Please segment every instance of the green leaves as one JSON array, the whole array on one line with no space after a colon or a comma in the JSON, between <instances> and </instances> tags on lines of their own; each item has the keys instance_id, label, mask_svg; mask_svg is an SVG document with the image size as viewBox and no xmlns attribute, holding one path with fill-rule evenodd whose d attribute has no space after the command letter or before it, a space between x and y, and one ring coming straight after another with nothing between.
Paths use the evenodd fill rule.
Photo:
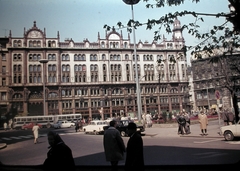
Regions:
<instances>
[{"instance_id":1,"label":"green leaves","mask_svg":"<svg viewBox=\"0 0 240 171\"><path fill-rule=\"evenodd\" d=\"M204 22L204 18L201 16L216 17L216 18L223 17L228 17L228 14L221 12L214 14L207 14L184 10L185 11L178 11L174 13L168 13L164 15L157 19L148 19L146 22L134 21L131 19L124 25L120 20L117 24L117 29L127 29L128 32L132 32L132 27L136 28L144 26L148 30L153 30L154 36L155 41L161 40L161 34L164 33L168 33L168 34L172 33L172 26L176 18L187 16L192 17L192 22L186 23L181 27L182 31L186 31L189 35L193 36L199 43L195 45L184 46L182 50L186 54L187 51L191 51L191 54L198 58L202 58L202 53L198 53L202 51L209 56L214 55L214 49L219 49L222 47L229 50L226 51L231 51L235 48L239 47L239 35L234 35L233 31L229 32L227 37L232 37L231 38L231 43L229 42L229 38L226 38L225 32L224 32L227 21L219 26L213 26L208 32L202 33L200 27L203 22ZM143 2L147 2L146 7L149 8L158 8L166 6L175 6L183 4L185 0L143 0ZM108 32L113 27L107 26L109 25L104 25L104 27ZM192 0L193 3L197 3L201 0ZM228 47L231 45L231 48ZM148 3L153 2L155 3Z\"/></svg>"}]
</instances>

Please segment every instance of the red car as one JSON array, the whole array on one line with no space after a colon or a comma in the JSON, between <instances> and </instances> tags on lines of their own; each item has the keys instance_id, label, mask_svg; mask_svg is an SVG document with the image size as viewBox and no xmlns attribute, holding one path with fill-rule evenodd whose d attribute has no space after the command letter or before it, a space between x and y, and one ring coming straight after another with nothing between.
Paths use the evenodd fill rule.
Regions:
<instances>
[{"instance_id":1,"label":"red car","mask_svg":"<svg viewBox=\"0 0 240 171\"><path fill-rule=\"evenodd\" d=\"M22 129L27 130L28 129L32 129L35 124L36 123L26 123L28 124L24 124L22 127ZM40 124L36 124L41 128L42 128L42 125Z\"/></svg>"}]
</instances>

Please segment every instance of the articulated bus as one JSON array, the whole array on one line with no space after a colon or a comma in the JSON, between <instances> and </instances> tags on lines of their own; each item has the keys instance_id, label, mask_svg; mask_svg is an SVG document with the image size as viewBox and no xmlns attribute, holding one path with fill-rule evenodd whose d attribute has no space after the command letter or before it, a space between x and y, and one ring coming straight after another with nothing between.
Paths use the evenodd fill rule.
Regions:
<instances>
[{"instance_id":1,"label":"articulated bus","mask_svg":"<svg viewBox=\"0 0 240 171\"><path fill-rule=\"evenodd\" d=\"M55 123L59 120L66 120L74 122L74 121L82 119L82 115L80 114L65 114L61 115L56 115L38 116L24 116L14 117L13 120L13 128L16 129L21 129L21 127L25 124L33 122L36 122L40 124L44 127L46 128L50 128L53 123Z\"/></svg>"}]
</instances>

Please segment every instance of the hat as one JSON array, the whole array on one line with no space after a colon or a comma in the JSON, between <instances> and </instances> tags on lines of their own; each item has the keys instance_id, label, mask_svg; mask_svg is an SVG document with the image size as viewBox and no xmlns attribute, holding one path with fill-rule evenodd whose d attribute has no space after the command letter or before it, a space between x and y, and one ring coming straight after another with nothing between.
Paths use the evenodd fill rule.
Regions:
<instances>
[{"instance_id":1,"label":"hat","mask_svg":"<svg viewBox=\"0 0 240 171\"><path fill-rule=\"evenodd\" d=\"M138 128L137 127L135 123L131 122L128 124L128 129L131 130Z\"/></svg>"}]
</instances>

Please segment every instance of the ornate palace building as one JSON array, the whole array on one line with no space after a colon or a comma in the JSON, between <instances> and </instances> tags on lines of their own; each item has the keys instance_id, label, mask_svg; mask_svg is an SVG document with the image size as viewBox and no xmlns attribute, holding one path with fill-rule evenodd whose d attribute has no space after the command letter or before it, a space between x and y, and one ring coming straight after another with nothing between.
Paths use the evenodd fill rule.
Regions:
<instances>
[{"instance_id":1,"label":"ornate palace building","mask_svg":"<svg viewBox=\"0 0 240 171\"><path fill-rule=\"evenodd\" d=\"M172 40L168 40L163 36L161 44L154 41L151 43L138 41L137 45L137 65L135 67L134 45L130 40L130 36L123 38L122 32L110 31L102 38L98 32L97 42L90 43L87 39L82 42L75 42L71 38L61 42L59 31L56 38L47 37L45 27L43 31L37 27L36 22L34 22L33 27L27 30L24 27L24 32L23 37L12 37L11 30L8 38L0 38L1 45L0 66L2 69L0 75L0 93L1 99L0 103L2 113L6 113L13 108L17 109L19 115L43 115L43 104L44 100L43 91L44 83L45 85L45 97L46 115L55 114L63 114L80 113L85 117L100 118L99 109L103 107L104 118L114 116L115 114L124 113L133 117L137 115L137 101L135 75L135 68L137 66L141 89L142 112L155 114L165 111L178 111L183 109L189 110L188 92L187 61L182 49L185 42L182 34L180 21L176 19L173 26ZM43 60L44 58L47 63L42 64L38 61ZM170 58L174 58L176 62L169 62ZM161 63L156 62L161 59Z\"/></svg>"}]
</instances>

